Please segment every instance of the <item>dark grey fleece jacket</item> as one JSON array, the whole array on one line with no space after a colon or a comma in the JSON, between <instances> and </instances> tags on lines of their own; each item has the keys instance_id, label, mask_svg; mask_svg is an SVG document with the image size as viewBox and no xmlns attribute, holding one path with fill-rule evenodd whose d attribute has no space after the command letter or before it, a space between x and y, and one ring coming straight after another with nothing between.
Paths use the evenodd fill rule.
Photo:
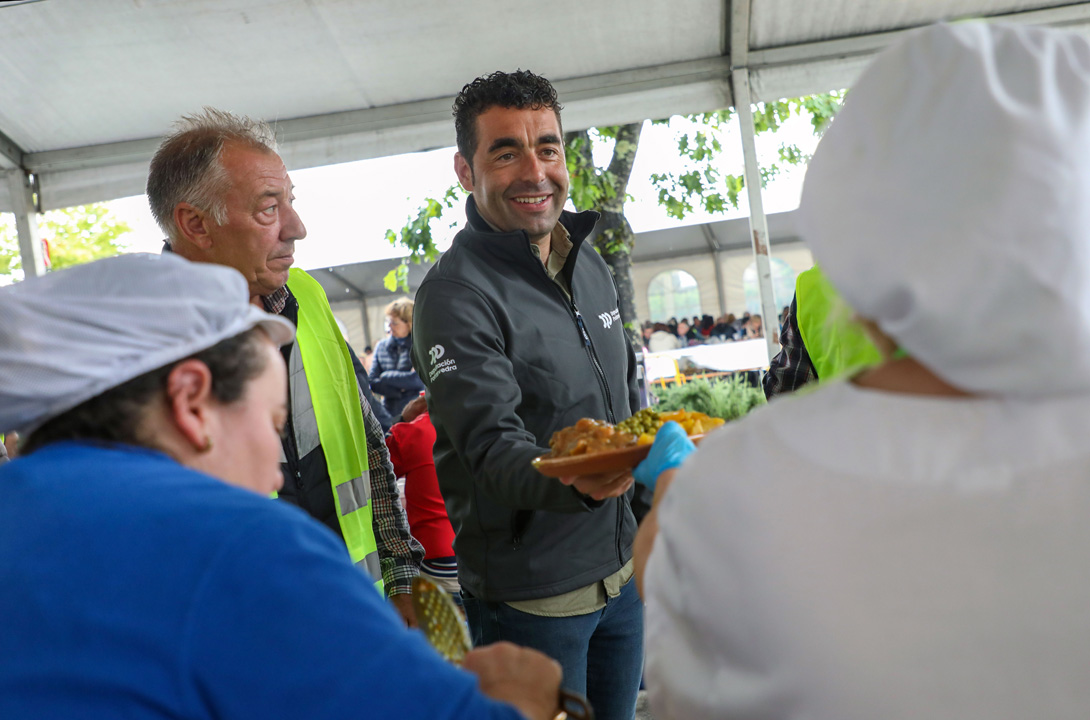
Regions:
<instances>
[{"instance_id":1,"label":"dark grey fleece jacket","mask_svg":"<svg viewBox=\"0 0 1090 720\"><path fill-rule=\"evenodd\" d=\"M430 270L417 293L413 325L414 365L427 387L429 411L437 434L434 455L440 486L454 530L460 582L472 595L490 601L524 600L557 595L608 577L629 560L636 526L628 496L597 503L531 468L531 459L546 452L551 434L585 416L619 422L639 407L634 354L619 318L616 288L607 265L585 240L597 220L597 213L563 213L561 220L574 244L562 271L572 292L571 299L547 275L525 232L498 233L481 220L471 196L467 202L467 224L438 263Z\"/></svg>"}]
</instances>

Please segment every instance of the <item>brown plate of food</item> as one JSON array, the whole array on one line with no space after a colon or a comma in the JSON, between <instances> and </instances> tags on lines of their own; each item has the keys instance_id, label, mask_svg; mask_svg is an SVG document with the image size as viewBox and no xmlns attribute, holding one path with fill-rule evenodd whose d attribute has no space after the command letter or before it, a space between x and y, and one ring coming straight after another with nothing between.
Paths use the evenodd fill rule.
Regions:
<instances>
[{"instance_id":1,"label":"brown plate of food","mask_svg":"<svg viewBox=\"0 0 1090 720\"><path fill-rule=\"evenodd\" d=\"M633 468L648 456L652 445L633 445L627 447L574 456L554 458L547 455L540 456L533 461L534 467L543 475L554 478L615 472Z\"/></svg>"},{"instance_id":2,"label":"brown plate of food","mask_svg":"<svg viewBox=\"0 0 1090 720\"><path fill-rule=\"evenodd\" d=\"M673 420L681 423L694 443L699 443L706 431L723 423L721 419L709 417L701 413L682 411L661 414L645 409L617 426L591 419L582 419L572 426L555 433L550 443L552 451L533 460L533 466L543 475L553 478L619 472L633 468L649 455L654 434L664 421Z\"/></svg>"}]
</instances>

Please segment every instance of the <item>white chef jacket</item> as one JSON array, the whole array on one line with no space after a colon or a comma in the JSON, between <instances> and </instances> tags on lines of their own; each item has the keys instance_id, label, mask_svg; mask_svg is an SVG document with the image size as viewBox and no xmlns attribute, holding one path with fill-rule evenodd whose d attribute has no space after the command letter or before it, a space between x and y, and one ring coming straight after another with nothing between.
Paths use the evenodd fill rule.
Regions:
<instances>
[{"instance_id":1,"label":"white chef jacket","mask_svg":"<svg viewBox=\"0 0 1090 720\"><path fill-rule=\"evenodd\" d=\"M656 716L665 719L966 720L1090 718L1090 398L1081 395L1038 402L906 396L835 383L807 395L784 398L709 437L681 469L660 510L660 531L646 571L647 679Z\"/></svg>"}]
</instances>

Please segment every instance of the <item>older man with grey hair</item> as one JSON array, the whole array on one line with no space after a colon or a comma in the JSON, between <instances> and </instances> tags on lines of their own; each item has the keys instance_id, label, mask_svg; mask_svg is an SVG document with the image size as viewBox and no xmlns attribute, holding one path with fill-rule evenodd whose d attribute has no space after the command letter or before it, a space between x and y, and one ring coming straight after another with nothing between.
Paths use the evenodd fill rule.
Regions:
<instances>
[{"instance_id":1,"label":"older man with grey hair","mask_svg":"<svg viewBox=\"0 0 1090 720\"><path fill-rule=\"evenodd\" d=\"M184 117L162 142L151 163L147 191L153 215L166 234L168 249L190 260L231 266L243 274L248 283L251 302L292 321L298 327L297 341L283 349L289 368L290 419L282 441L284 485L278 497L302 508L343 538L353 559L386 592L409 626L416 624L411 602L411 581L424 555L422 546L412 538L397 496L395 480L381 429L356 380L349 349L338 328L321 285L303 271L292 268L295 242L307 236L305 227L293 207L293 185L278 154L272 129L263 122L207 107L200 113Z\"/></svg>"}]
</instances>

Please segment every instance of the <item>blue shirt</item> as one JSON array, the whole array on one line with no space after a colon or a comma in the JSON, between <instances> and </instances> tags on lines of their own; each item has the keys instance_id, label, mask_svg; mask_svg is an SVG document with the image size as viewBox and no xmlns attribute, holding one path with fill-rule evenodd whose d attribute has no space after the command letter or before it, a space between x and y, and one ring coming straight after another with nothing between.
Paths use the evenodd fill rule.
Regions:
<instances>
[{"instance_id":1,"label":"blue shirt","mask_svg":"<svg viewBox=\"0 0 1090 720\"><path fill-rule=\"evenodd\" d=\"M183 467L161 453L123 446L59 443L0 467L0 703L0 718L329 718L392 717L421 718L519 718L514 709L481 696L475 677L440 660L419 633L408 631L346 554L343 544L327 529L288 504L274 502Z\"/></svg>"}]
</instances>

